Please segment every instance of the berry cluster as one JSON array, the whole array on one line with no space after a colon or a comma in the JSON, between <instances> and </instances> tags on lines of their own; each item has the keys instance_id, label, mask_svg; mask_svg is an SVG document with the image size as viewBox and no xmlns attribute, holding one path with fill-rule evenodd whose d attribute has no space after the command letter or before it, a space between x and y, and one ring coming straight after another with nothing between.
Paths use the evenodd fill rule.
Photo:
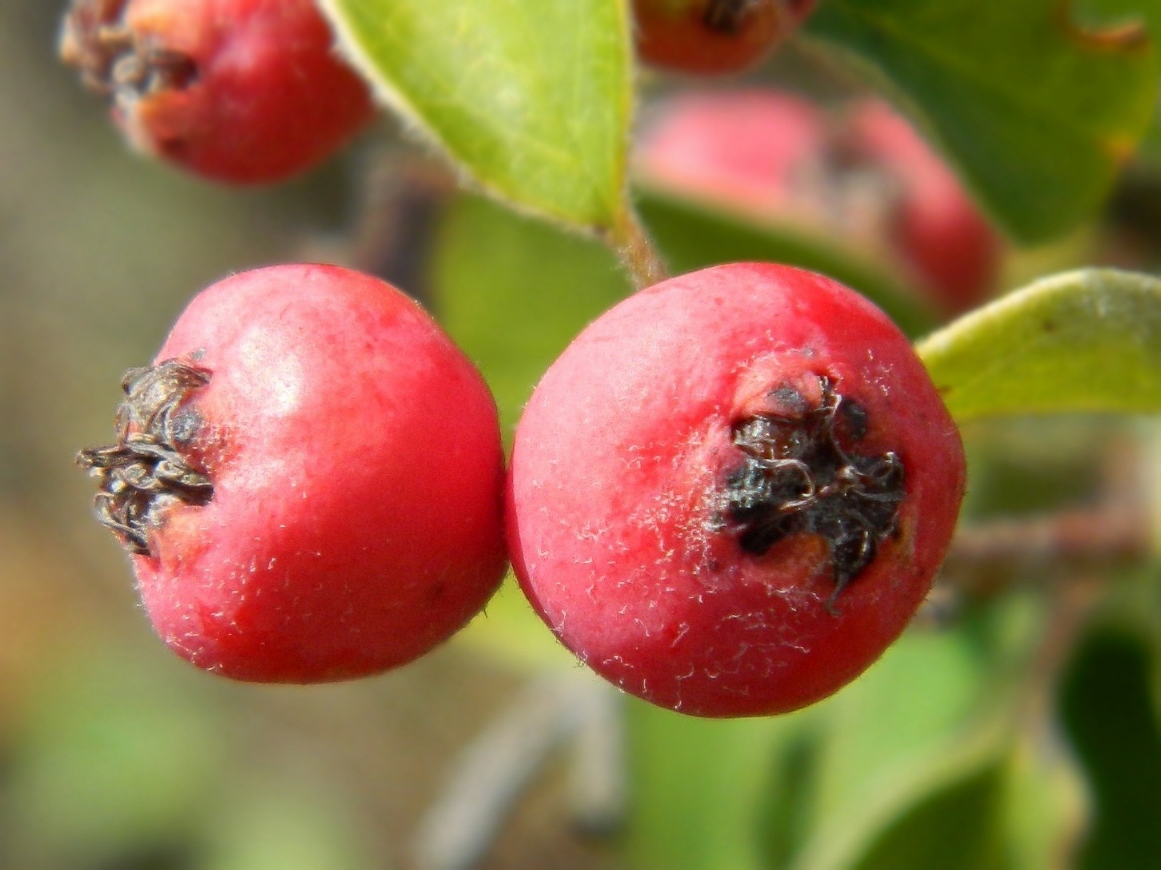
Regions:
<instances>
[{"instance_id":1,"label":"berry cluster","mask_svg":"<svg viewBox=\"0 0 1161 870\"><path fill-rule=\"evenodd\" d=\"M928 591L951 536L965 484L960 435L907 339L881 312L852 290L817 274L767 263L722 265L661 282L619 303L583 331L547 371L527 404L506 469L495 404L477 368L415 302L379 279L331 265L284 265L232 275L194 297L151 364L126 374L113 444L81 451L78 459L98 481L97 514L130 554L142 601L158 633L176 653L201 667L240 680L308 683L366 676L412 661L453 634L484 607L510 565L534 609L578 658L624 690L665 707L701 716L761 715L794 709L829 695L865 669L903 630ZM139 0L74 0L64 28L63 51L93 86L112 95L115 118L137 145L214 178L243 183L284 177L321 159L370 117L366 85L335 57L326 25L309 0L206 0L181 5ZM750 62L807 13L813 2L636 2L641 55L660 64L691 27L710 41L687 52L686 70L722 70Z\"/></svg>"}]
</instances>

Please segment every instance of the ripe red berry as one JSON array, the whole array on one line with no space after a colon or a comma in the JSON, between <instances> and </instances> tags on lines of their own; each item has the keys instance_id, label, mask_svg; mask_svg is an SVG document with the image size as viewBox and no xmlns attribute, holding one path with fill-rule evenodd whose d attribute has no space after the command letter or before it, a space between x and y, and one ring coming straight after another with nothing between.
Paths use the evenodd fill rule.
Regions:
<instances>
[{"instance_id":1,"label":"ripe red berry","mask_svg":"<svg viewBox=\"0 0 1161 870\"><path fill-rule=\"evenodd\" d=\"M646 289L617 305L580 334L538 384L517 429L507 491L509 549L518 579L537 612L580 660L628 692L666 708L703 716L761 715L793 710L827 696L860 674L900 634L925 597L951 538L964 488L965 467L960 436L919 359L898 329L863 297L825 277L784 266L736 263L689 274Z\"/></svg>"},{"instance_id":2,"label":"ripe red berry","mask_svg":"<svg viewBox=\"0 0 1161 870\"><path fill-rule=\"evenodd\" d=\"M80 0L73 0L62 29L61 52L63 60L80 68L87 86L112 98L112 115L132 146L215 180L238 184L273 182L300 173L327 158L369 121L374 111L367 84L334 52L332 31L310 0Z\"/></svg>"},{"instance_id":3,"label":"ripe red berry","mask_svg":"<svg viewBox=\"0 0 1161 870\"><path fill-rule=\"evenodd\" d=\"M83 451L80 458L101 481L97 512L131 552L140 595L157 632L176 653L202 668L250 681L315 682L365 676L412 660L450 636L484 606L506 569L502 523L503 457L495 406L488 388L474 366L416 303L380 280L334 266L286 265L236 274L198 294L178 320L152 366L127 373L116 445Z\"/></svg>"},{"instance_id":4,"label":"ripe red berry","mask_svg":"<svg viewBox=\"0 0 1161 870\"><path fill-rule=\"evenodd\" d=\"M642 60L648 64L696 74L715 74L737 72L757 63L792 32L811 11L817 0L634 0L637 48Z\"/></svg>"}]
</instances>

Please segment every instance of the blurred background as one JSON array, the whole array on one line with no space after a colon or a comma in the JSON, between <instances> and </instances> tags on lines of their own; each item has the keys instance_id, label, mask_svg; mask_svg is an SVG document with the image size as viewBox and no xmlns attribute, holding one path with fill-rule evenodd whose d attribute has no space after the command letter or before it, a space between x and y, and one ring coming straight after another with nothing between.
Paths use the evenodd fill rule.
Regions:
<instances>
[{"instance_id":1,"label":"blurred background","mask_svg":"<svg viewBox=\"0 0 1161 870\"><path fill-rule=\"evenodd\" d=\"M318 259L376 269L422 299L479 362L497 395L507 436L536 377L580 327L629 290L612 256L597 244L524 220L474 196L455 193L444 171L400 138L388 119L321 171L269 191L228 191L129 155L97 100L55 59L60 3L4 0L0 8L0 837L0 867L16 870L272 870L417 867L533 868L926 867L1161 867L1161 746L1157 724L1156 628L1161 604L1154 566L1135 561L1070 577L1050 594L1056 563L1026 568L1030 584L964 572L966 595L941 594L910 635L857 685L811 710L769 721L698 722L619 698L573 665L508 586L467 633L407 669L356 683L306 688L234 684L196 671L163 649L137 606L127 560L90 513L93 485L72 462L79 447L108 442L122 373L149 360L192 293L230 272L284 260ZM1133 456L1157 438L1151 424L1066 420L1045 430L1014 425L973 430L972 518L1099 499L1110 454ZM658 175L640 205L676 269L747 257L790 260L829 271L865 289L916 332L938 322L939 312L915 291L916 275L876 248L838 253L809 231L761 228L742 215L712 214L669 192ZM1158 176L1142 163L1139 180L1116 199L1129 232L1108 221L1046 250L1001 254L988 294L1059 266L1103 262L1153 269L1160 257L1148 192ZM858 87L792 49L761 74L828 98ZM656 84L642 124L660 113L666 88Z\"/></svg>"},{"instance_id":2,"label":"blurred background","mask_svg":"<svg viewBox=\"0 0 1161 870\"><path fill-rule=\"evenodd\" d=\"M216 188L128 154L97 99L56 58L57 27L64 3L6 0L0 6L0 569L0 867L74 870L170 868L350 868L403 866L420 820L460 748L519 688L519 674L455 645L381 680L306 689L237 685L202 674L165 652L135 602L128 563L112 539L91 520L92 484L72 461L78 447L108 442L122 373L151 359L171 323L194 292L232 271L329 250L331 260L349 256L359 202L357 185L376 140L303 181L260 193ZM603 849L571 836L547 776L536 801L527 802L494 851L490 866L612 866Z\"/></svg>"}]
</instances>

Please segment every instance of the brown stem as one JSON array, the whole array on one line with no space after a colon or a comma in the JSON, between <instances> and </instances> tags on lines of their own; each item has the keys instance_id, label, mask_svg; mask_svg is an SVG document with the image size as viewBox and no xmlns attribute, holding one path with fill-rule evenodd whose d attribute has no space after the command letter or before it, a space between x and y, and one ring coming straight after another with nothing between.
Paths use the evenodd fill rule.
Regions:
<instances>
[{"instance_id":1,"label":"brown stem","mask_svg":"<svg viewBox=\"0 0 1161 870\"><path fill-rule=\"evenodd\" d=\"M633 282L635 288L639 290L653 285L667 278L668 273L664 262L636 213L631 208L627 208L623 219L614 229L611 235L611 242Z\"/></svg>"}]
</instances>

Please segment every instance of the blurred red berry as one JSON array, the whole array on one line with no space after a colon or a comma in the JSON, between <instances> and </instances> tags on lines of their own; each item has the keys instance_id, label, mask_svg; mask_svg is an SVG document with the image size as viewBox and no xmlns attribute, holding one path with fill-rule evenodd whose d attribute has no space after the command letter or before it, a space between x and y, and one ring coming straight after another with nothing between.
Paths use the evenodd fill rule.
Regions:
<instances>
[{"instance_id":1,"label":"blurred red berry","mask_svg":"<svg viewBox=\"0 0 1161 870\"><path fill-rule=\"evenodd\" d=\"M633 0L637 48L643 61L652 65L695 74L720 74L740 71L759 62L780 42L790 35L813 8L816 0Z\"/></svg>"},{"instance_id":2,"label":"blurred red berry","mask_svg":"<svg viewBox=\"0 0 1161 870\"><path fill-rule=\"evenodd\" d=\"M80 68L87 86L111 98L113 118L134 147L212 179L238 185L279 181L309 169L335 152L372 119L373 107L368 85L335 54L332 31L311 0L73 0L62 29L61 54L65 61Z\"/></svg>"},{"instance_id":3,"label":"blurred red berry","mask_svg":"<svg viewBox=\"0 0 1161 870\"><path fill-rule=\"evenodd\" d=\"M880 100L863 100L833 114L792 93L753 88L681 94L655 107L646 124L635 156L639 178L657 189L695 198L750 218L813 234L844 248L892 263L945 315L955 315L978 305L994 291L1003 252L1000 239L965 191L955 174L897 113Z\"/></svg>"},{"instance_id":4,"label":"blurred red berry","mask_svg":"<svg viewBox=\"0 0 1161 870\"><path fill-rule=\"evenodd\" d=\"M895 185L888 232L904 258L910 263L920 284L930 290L940 308L950 314L959 314L980 304L992 292L997 279L1001 254L999 238L967 194L956 175L903 118L882 101L865 101L853 107L848 119L848 146L867 163L880 168Z\"/></svg>"},{"instance_id":5,"label":"blurred red berry","mask_svg":"<svg viewBox=\"0 0 1161 870\"><path fill-rule=\"evenodd\" d=\"M509 473L507 520L512 567L534 608L579 660L628 692L660 706L700 716L763 715L793 710L823 698L858 676L902 632L924 599L950 542L964 488L966 466L959 434L924 368L901 332L862 296L822 276L784 266L736 263L693 273L647 288L617 305L583 331L544 375L519 422Z\"/></svg>"},{"instance_id":6,"label":"blurred red berry","mask_svg":"<svg viewBox=\"0 0 1161 870\"><path fill-rule=\"evenodd\" d=\"M380 280L333 266L288 265L236 274L203 291L184 311L151 367L128 372L115 445L82 451L81 460L99 479L98 514L130 551L142 601L158 633L177 654L208 670L241 680L306 683L364 676L408 662L445 640L480 610L497 586L506 567L501 519L503 458L495 406L488 388L474 366L416 303Z\"/></svg>"}]
</instances>

